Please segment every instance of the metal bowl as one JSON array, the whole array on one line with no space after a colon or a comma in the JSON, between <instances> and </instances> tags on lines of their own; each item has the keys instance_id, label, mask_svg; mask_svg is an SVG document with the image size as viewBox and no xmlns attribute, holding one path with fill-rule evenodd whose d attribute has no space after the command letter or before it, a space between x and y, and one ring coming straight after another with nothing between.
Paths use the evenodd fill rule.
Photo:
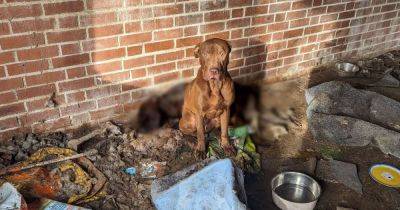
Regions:
<instances>
[{"instance_id":1,"label":"metal bowl","mask_svg":"<svg viewBox=\"0 0 400 210\"><path fill-rule=\"evenodd\" d=\"M282 210L312 210L315 206L319 197L321 192L321 188L319 184L311 177L305 174L297 172L282 172L274 177L271 182L271 186L273 199L274 203Z\"/></svg>"},{"instance_id":2,"label":"metal bowl","mask_svg":"<svg viewBox=\"0 0 400 210\"><path fill-rule=\"evenodd\" d=\"M339 62L341 63L336 63L336 71L338 72L339 76L346 77L350 77L355 76L356 73L360 70L358 66L354 64L345 62Z\"/></svg>"}]
</instances>

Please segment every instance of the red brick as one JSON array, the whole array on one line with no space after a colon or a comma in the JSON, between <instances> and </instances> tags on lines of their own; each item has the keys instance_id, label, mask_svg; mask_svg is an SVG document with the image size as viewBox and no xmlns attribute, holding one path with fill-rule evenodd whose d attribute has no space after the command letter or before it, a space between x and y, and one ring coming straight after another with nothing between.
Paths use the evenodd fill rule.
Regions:
<instances>
[{"instance_id":1,"label":"red brick","mask_svg":"<svg viewBox=\"0 0 400 210\"><path fill-rule=\"evenodd\" d=\"M231 16L233 18L243 17L244 13L244 9L242 8L238 8L240 9L233 9L231 13L232 13Z\"/></svg>"},{"instance_id":2,"label":"red brick","mask_svg":"<svg viewBox=\"0 0 400 210\"><path fill-rule=\"evenodd\" d=\"M198 26L192 26L184 28L184 36L194 36L198 34Z\"/></svg>"},{"instance_id":3,"label":"red brick","mask_svg":"<svg viewBox=\"0 0 400 210\"><path fill-rule=\"evenodd\" d=\"M124 83L123 82L122 89L123 92L140 88L147 87L151 85L151 80L149 77L148 79L144 79L134 80Z\"/></svg>"},{"instance_id":4,"label":"red brick","mask_svg":"<svg viewBox=\"0 0 400 210\"><path fill-rule=\"evenodd\" d=\"M91 14L83 16L81 16L80 23L83 26L93 26L97 25L113 23L117 21L117 16L115 12L107 12L105 13L101 13Z\"/></svg>"},{"instance_id":5,"label":"red brick","mask_svg":"<svg viewBox=\"0 0 400 210\"><path fill-rule=\"evenodd\" d=\"M86 112L90 110L96 109L96 103L93 101L85 101L87 102L82 102L72 105L66 107L62 107L60 108L61 116L66 116L79 113Z\"/></svg>"},{"instance_id":6,"label":"red brick","mask_svg":"<svg viewBox=\"0 0 400 210\"><path fill-rule=\"evenodd\" d=\"M54 3L45 4L43 5L45 13L45 15L50 15L66 13L80 12L84 10L84 5L83 1L79 0L77 1L70 1L66 2Z\"/></svg>"},{"instance_id":7,"label":"red brick","mask_svg":"<svg viewBox=\"0 0 400 210\"><path fill-rule=\"evenodd\" d=\"M75 103L84 101L86 99L85 94L85 92L83 91L79 92L77 92L66 94L66 99L67 103L72 104L70 103Z\"/></svg>"},{"instance_id":8,"label":"red brick","mask_svg":"<svg viewBox=\"0 0 400 210\"><path fill-rule=\"evenodd\" d=\"M301 19L290 21L290 28L302 27L308 25L309 25L310 19L308 18L303 18L305 19Z\"/></svg>"},{"instance_id":9,"label":"red brick","mask_svg":"<svg viewBox=\"0 0 400 210\"><path fill-rule=\"evenodd\" d=\"M228 7L237 7L250 6L252 5L252 1L250 0L229 0Z\"/></svg>"},{"instance_id":10,"label":"red brick","mask_svg":"<svg viewBox=\"0 0 400 210\"><path fill-rule=\"evenodd\" d=\"M239 19L229 20L227 23L227 28L231 29L234 28L245 27L250 25L250 18L241 18L243 19Z\"/></svg>"},{"instance_id":11,"label":"red brick","mask_svg":"<svg viewBox=\"0 0 400 210\"><path fill-rule=\"evenodd\" d=\"M86 72L84 67L76 67L78 68L74 68L68 69L66 70L68 78L69 79L79 78L82 77L86 76Z\"/></svg>"},{"instance_id":12,"label":"red brick","mask_svg":"<svg viewBox=\"0 0 400 210\"><path fill-rule=\"evenodd\" d=\"M163 73L170 71L177 69L176 68L175 62L171 62L173 63L168 63L160 65L149 67L148 66L148 71L149 75L151 75Z\"/></svg>"},{"instance_id":13,"label":"red brick","mask_svg":"<svg viewBox=\"0 0 400 210\"><path fill-rule=\"evenodd\" d=\"M148 56L144 57L137 58L126 60L124 62L124 68L127 69L143 66L153 64L154 62L154 57L152 56Z\"/></svg>"},{"instance_id":14,"label":"red brick","mask_svg":"<svg viewBox=\"0 0 400 210\"><path fill-rule=\"evenodd\" d=\"M308 9L312 7L313 1L307 0L300 0L302 1L297 1L292 3L292 10L304 9Z\"/></svg>"},{"instance_id":15,"label":"red brick","mask_svg":"<svg viewBox=\"0 0 400 210\"><path fill-rule=\"evenodd\" d=\"M111 85L109 86L96 88L96 89L87 90L86 93L88 99L95 99L104 97L112 95L115 95L121 93L121 85Z\"/></svg>"},{"instance_id":16,"label":"red brick","mask_svg":"<svg viewBox=\"0 0 400 210\"><path fill-rule=\"evenodd\" d=\"M37 122L45 122L52 119L56 119L60 116L58 110L56 109L50 109L52 110L47 110L39 112L31 113L26 114L20 117L20 119L22 126L27 126L33 124Z\"/></svg>"},{"instance_id":17,"label":"red brick","mask_svg":"<svg viewBox=\"0 0 400 210\"><path fill-rule=\"evenodd\" d=\"M261 16L253 17L252 20L252 25L256 25L265 24L272 23L274 20L274 15L264 15L266 16Z\"/></svg>"},{"instance_id":18,"label":"red brick","mask_svg":"<svg viewBox=\"0 0 400 210\"><path fill-rule=\"evenodd\" d=\"M291 5L289 2L283 2L285 3L270 4L269 7L269 13L271 13L284 12L289 10Z\"/></svg>"},{"instance_id":19,"label":"red brick","mask_svg":"<svg viewBox=\"0 0 400 210\"><path fill-rule=\"evenodd\" d=\"M29 112L30 111L42 110L48 108L49 99L51 98L47 97L45 98L39 99L27 102L26 104ZM56 96L57 104L58 105L65 104L65 102L64 95L58 95L60 96Z\"/></svg>"},{"instance_id":20,"label":"red brick","mask_svg":"<svg viewBox=\"0 0 400 210\"><path fill-rule=\"evenodd\" d=\"M245 65L250 65L259 63L266 62L266 54L263 54L254 56L250 57L247 57L245 61Z\"/></svg>"},{"instance_id":21,"label":"red brick","mask_svg":"<svg viewBox=\"0 0 400 210\"><path fill-rule=\"evenodd\" d=\"M34 134L35 133L41 133L50 131L53 132L59 129L71 126L71 119L68 117L63 117L65 118L61 118L46 122L45 123L35 124L32 126Z\"/></svg>"},{"instance_id":22,"label":"red brick","mask_svg":"<svg viewBox=\"0 0 400 210\"><path fill-rule=\"evenodd\" d=\"M55 24L55 20L51 18L52 19L37 19L33 20L15 21L11 22L11 26L13 31L13 33L21 33L30 31L34 31L38 32L39 31L43 31L51 29L54 29Z\"/></svg>"},{"instance_id":23,"label":"red brick","mask_svg":"<svg viewBox=\"0 0 400 210\"><path fill-rule=\"evenodd\" d=\"M132 56L142 54L142 46L131 46L133 47L129 47L127 48L128 56Z\"/></svg>"},{"instance_id":24,"label":"red brick","mask_svg":"<svg viewBox=\"0 0 400 210\"><path fill-rule=\"evenodd\" d=\"M75 44L69 44L63 45L61 46L62 54L64 55L68 55L81 53L80 45L77 43Z\"/></svg>"},{"instance_id":25,"label":"red brick","mask_svg":"<svg viewBox=\"0 0 400 210\"><path fill-rule=\"evenodd\" d=\"M92 120L98 120L106 118L109 118L117 114L119 114L123 112L123 107L118 105L117 106L104 109L93 111L90 112L90 116Z\"/></svg>"},{"instance_id":26,"label":"red brick","mask_svg":"<svg viewBox=\"0 0 400 210\"><path fill-rule=\"evenodd\" d=\"M335 13L340 12L345 10L345 4L341 4L339 5L333 5L328 7L327 10L328 13Z\"/></svg>"},{"instance_id":27,"label":"red brick","mask_svg":"<svg viewBox=\"0 0 400 210\"><path fill-rule=\"evenodd\" d=\"M12 118L8 118L0 120L0 130L4 130L12 128L18 127L19 125L17 118L18 117L10 117Z\"/></svg>"},{"instance_id":28,"label":"red brick","mask_svg":"<svg viewBox=\"0 0 400 210\"><path fill-rule=\"evenodd\" d=\"M118 95L105 98L99 99L97 103L98 103L99 108L101 108L113 105L128 103L132 101L131 96L129 93L125 93L125 94Z\"/></svg>"},{"instance_id":29,"label":"red brick","mask_svg":"<svg viewBox=\"0 0 400 210\"><path fill-rule=\"evenodd\" d=\"M179 38L183 36L183 30L180 28L176 29L166 30L159 31L155 31L154 34L154 40L161 40L170 39Z\"/></svg>"},{"instance_id":30,"label":"red brick","mask_svg":"<svg viewBox=\"0 0 400 210\"><path fill-rule=\"evenodd\" d=\"M123 28L122 24L117 24L119 25L102 26L104 27L89 28L89 36L90 38L99 37L110 36L120 34L123 32Z\"/></svg>"},{"instance_id":31,"label":"red brick","mask_svg":"<svg viewBox=\"0 0 400 210\"><path fill-rule=\"evenodd\" d=\"M163 29L173 27L173 18L162 18L164 19L159 19L149 20L143 21L143 31L151 31L159 29Z\"/></svg>"},{"instance_id":32,"label":"red brick","mask_svg":"<svg viewBox=\"0 0 400 210\"><path fill-rule=\"evenodd\" d=\"M145 45L145 49L146 53L159 51L171 49L174 47L174 41L170 40L169 41L153 42Z\"/></svg>"},{"instance_id":33,"label":"red brick","mask_svg":"<svg viewBox=\"0 0 400 210\"><path fill-rule=\"evenodd\" d=\"M63 17L59 18L59 27L62 28L73 28L78 27L78 17L76 16L69 16L67 17Z\"/></svg>"},{"instance_id":34,"label":"red brick","mask_svg":"<svg viewBox=\"0 0 400 210\"><path fill-rule=\"evenodd\" d=\"M108 48L117 47L118 45L118 38L114 37L110 38L98 39L87 41L85 41L81 44L83 45L83 49L86 53L86 51L99 50Z\"/></svg>"},{"instance_id":35,"label":"red brick","mask_svg":"<svg viewBox=\"0 0 400 210\"><path fill-rule=\"evenodd\" d=\"M294 29L296 30L292 30L284 32L284 36L285 40L287 38L291 38L301 36L303 35L303 29Z\"/></svg>"},{"instance_id":36,"label":"red brick","mask_svg":"<svg viewBox=\"0 0 400 210\"><path fill-rule=\"evenodd\" d=\"M58 50L58 46L50 46L46 47L40 47L24 50L17 51L17 54L19 61L31 60L35 60L44 58L48 58L55 57L59 55Z\"/></svg>"},{"instance_id":37,"label":"red brick","mask_svg":"<svg viewBox=\"0 0 400 210\"><path fill-rule=\"evenodd\" d=\"M120 0L87 0L87 8L91 10L102 9L108 8L106 9L113 8L118 8L122 7L122 1Z\"/></svg>"},{"instance_id":38,"label":"red brick","mask_svg":"<svg viewBox=\"0 0 400 210\"><path fill-rule=\"evenodd\" d=\"M218 11L206 13L204 14L204 18L205 22L215 21L220 20L226 20L230 18L230 12L225 10L221 11Z\"/></svg>"},{"instance_id":39,"label":"red brick","mask_svg":"<svg viewBox=\"0 0 400 210\"><path fill-rule=\"evenodd\" d=\"M121 45L128 45L139 44L145 42L151 41L152 37L152 33L151 32L147 32L145 33L135 34L122 36L120 40L121 41Z\"/></svg>"},{"instance_id":40,"label":"red brick","mask_svg":"<svg viewBox=\"0 0 400 210\"><path fill-rule=\"evenodd\" d=\"M288 29L289 25L288 23L276 23L268 25L268 31L266 32L273 32L282 31Z\"/></svg>"},{"instance_id":41,"label":"red brick","mask_svg":"<svg viewBox=\"0 0 400 210\"><path fill-rule=\"evenodd\" d=\"M137 79L143 77L147 76L145 75L147 74L145 69L135 69L137 70L133 70L132 69L131 74L132 79Z\"/></svg>"},{"instance_id":42,"label":"red brick","mask_svg":"<svg viewBox=\"0 0 400 210\"><path fill-rule=\"evenodd\" d=\"M125 55L125 48L119 48L117 49L108 50L93 52L92 55L92 61L95 62L108 60L118 58L124 57Z\"/></svg>"},{"instance_id":43,"label":"red brick","mask_svg":"<svg viewBox=\"0 0 400 210\"><path fill-rule=\"evenodd\" d=\"M201 33L209 33L221 31L225 29L225 23L223 22L218 22L216 23L211 23L204 25L203 24L200 28Z\"/></svg>"},{"instance_id":44,"label":"red brick","mask_svg":"<svg viewBox=\"0 0 400 210\"><path fill-rule=\"evenodd\" d=\"M203 41L203 38L200 36L196 36L198 37L191 37L179 39L176 42L176 47L182 47L193 46Z\"/></svg>"},{"instance_id":45,"label":"red brick","mask_svg":"<svg viewBox=\"0 0 400 210\"><path fill-rule=\"evenodd\" d=\"M89 78L85 78L76 80L61 82L58 84L60 92L64 92L72 90L77 90L91 87L95 86L94 79L93 77Z\"/></svg>"},{"instance_id":46,"label":"red brick","mask_svg":"<svg viewBox=\"0 0 400 210\"><path fill-rule=\"evenodd\" d=\"M25 78L27 86L39 85L40 84L53 83L57 81L61 81L65 79L65 72L63 71L59 71L55 72L51 72L40 74L41 75L26 76L26 78Z\"/></svg>"},{"instance_id":47,"label":"red brick","mask_svg":"<svg viewBox=\"0 0 400 210\"><path fill-rule=\"evenodd\" d=\"M37 72L49 69L49 65L47 60L43 59L42 60L27 62L22 62L14 64L8 65L7 68L8 74L13 76L14 75L23 74L28 73Z\"/></svg>"},{"instance_id":48,"label":"red brick","mask_svg":"<svg viewBox=\"0 0 400 210\"><path fill-rule=\"evenodd\" d=\"M4 38L0 38L0 46L1 46L3 50L17 48L32 46L36 46L41 45L45 43L44 35L40 33L33 33L35 34L24 35L8 37Z\"/></svg>"},{"instance_id":49,"label":"red brick","mask_svg":"<svg viewBox=\"0 0 400 210\"><path fill-rule=\"evenodd\" d=\"M21 100L35 97L40 96L46 95L50 95L56 91L56 88L54 84L48 84L40 86L25 88L17 91L17 93L18 99Z\"/></svg>"},{"instance_id":50,"label":"red brick","mask_svg":"<svg viewBox=\"0 0 400 210\"><path fill-rule=\"evenodd\" d=\"M126 10L124 12L124 16L129 18L131 20L140 20L144 19L153 18L153 11L151 7L147 8L139 7L138 8Z\"/></svg>"},{"instance_id":51,"label":"red brick","mask_svg":"<svg viewBox=\"0 0 400 210\"><path fill-rule=\"evenodd\" d=\"M111 72L121 70L122 68L121 61L112 61L112 62L97 64L92 65L87 67L87 71L89 75L99 74Z\"/></svg>"},{"instance_id":52,"label":"red brick","mask_svg":"<svg viewBox=\"0 0 400 210\"><path fill-rule=\"evenodd\" d=\"M8 23L0 23L0 35L6 35L10 34L10 28Z\"/></svg>"},{"instance_id":53,"label":"red brick","mask_svg":"<svg viewBox=\"0 0 400 210\"><path fill-rule=\"evenodd\" d=\"M323 27L323 25L315 25L317 26L313 26L305 28L304 35L312 34L317 33L322 31Z\"/></svg>"},{"instance_id":54,"label":"red brick","mask_svg":"<svg viewBox=\"0 0 400 210\"><path fill-rule=\"evenodd\" d=\"M191 59L181 60L177 62L177 68L180 69L186 69L194 67L198 67L199 66L199 62L197 58L192 57Z\"/></svg>"},{"instance_id":55,"label":"red brick","mask_svg":"<svg viewBox=\"0 0 400 210\"><path fill-rule=\"evenodd\" d=\"M339 19L346 19L351 18L355 16L355 12L353 9L352 11L348 11L340 13L339 14Z\"/></svg>"},{"instance_id":56,"label":"red brick","mask_svg":"<svg viewBox=\"0 0 400 210\"><path fill-rule=\"evenodd\" d=\"M15 92L3 92L5 93L0 93L0 99L1 97L0 104L9 104L17 101L17 98Z\"/></svg>"},{"instance_id":57,"label":"red brick","mask_svg":"<svg viewBox=\"0 0 400 210\"><path fill-rule=\"evenodd\" d=\"M243 36L243 29L234 29L236 30L231 30L231 37L229 38L234 39L242 38Z\"/></svg>"},{"instance_id":58,"label":"red brick","mask_svg":"<svg viewBox=\"0 0 400 210\"><path fill-rule=\"evenodd\" d=\"M177 26L181 26L194 24L203 22L203 15L201 14L191 14L193 15L188 15L177 17L175 19L175 25Z\"/></svg>"},{"instance_id":59,"label":"red brick","mask_svg":"<svg viewBox=\"0 0 400 210\"><path fill-rule=\"evenodd\" d=\"M0 65L3 64L14 62L15 59L14 58L13 52L4 52L0 53Z\"/></svg>"},{"instance_id":60,"label":"red brick","mask_svg":"<svg viewBox=\"0 0 400 210\"><path fill-rule=\"evenodd\" d=\"M41 5L39 4L33 4L31 5L12 6L8 6L0 8L0 20L3 19L11 19L29 17L36 17L41 15L42 13Z\"/></svg>"},{"instance_id":61,"label":"red brick","mask_svg":"<svg viewBox=\"0 0 400 210\"><path fill-rule=\"evenodd\" d=\"M261 6L247 7L245 13L246 16L252 16L256 15L267 14L268 12L268 6L264 5Z\"/></svg>"},{"instance_id":62,"label":"red brick","mask_svg":"<svg viewBox=\"0 0 400 210\"><path fill-rule=\"evenodd\" d=\"M223 32L211 34L205 36L205 39L218 38L226 40L229 39L229 31L225 31L227 32Z\"/></svg>"},{"instance_id":63,"label":"red brick","mask_svg":"<svg viewBox=\"0 0 400 210\"><path fill-rule=\"evenodd\" d=\"M306 17L307 12L306 10L302 10L300 11L289 11L287 14L286 20L290 20L302 18Z\"/></svg>"},{"instance_id":64,"label":"red brick","mask_svg":"<svg viewBox=\"0 0 400 210\"><path fill-rule=\"evenodd\" d=\"M174 80L179 78L179 72L170 72L172 73L168 73L157 76L154 77L154 84L158 84L163 83Z\"/></svg>"},{"instance_id":65,"label":"red brick","mask_svg":"<svg viewBox=\"0 0 400 210\"><path fill-rule=\"evenodd\" d=\"M102 84L107 84L111 83L112 84L120 81L127 80L130 78L130 73L128 72L120 72L118 73L103 75L101 77Z\"/></svg>"},{"instance_id":66,"label":"red brick","mask_svg":"<svg viewBox=\"0 0 400 210\"><path fill-rule=\"evenodd\" d=\"M58 32L49 32L46 34L48 42L51 43L56 43L72 41L84 40L86 37L86 30L84 29L80 29L78 30L73 30Z\"/></svg>"},{"instance_id":67,"label":"red brick","mask_svg":"<svg viewBox=\"0 0 400 210\"><path fill-rule=\"evenodd\" d=\"M137 6L141 4L143 2L140 0L127 0L126 3L127 6Z\"/></svg>"},{"instance_id":68,"label":"red brick","mask_svg":"<svg viewBox=\"0 0 400 210\"><path fill-rule=\"evenodd\" d=\"M125 23L125 32L127 33L140 32L141 30L141 23L140 21L136 21L136 22Z\"/></svg>"},{"instance_id":69,"label":"red brick","mask_svg":"<svg viewBox=\"0 0 400 210\"><path fill-rule=\"evenodd\" d=\"M245 29L244 37L245 35L245 37L252 36L260 34L265 34L266 32L267 26L260 26L258 27L254 27Z\"/></svg>"},{"instance_id":70,"label":"red brick","mask_svg":"<svg viewBox=\"0 0 400 210\"><path fill-rule=\"evenodd\" d=\"M178 14L183 13L183 4L176 4L172 5L162 6L153 7L154 16L156 17L163 16L175 15Z\"/></svg>"},{"instance_id":71,"label":"red brick","mask_svg":"<svg viewBox=\"0 0 400 210\"><path fill-rule=\"evenodd\" d=\"M73 55L61 57L55 58L52 59L53 64L54 68L57 68L71 66L75 65L84 64L89 62L89 55L87 54L81 54L77 55Z\"/></svg>"},{"instance_id":72,"label":"red brick","mask_svg":"<svg viewBox=\"0 0 400 210\"><path fill-rule=\"evenodd\" d=\"M176 60L181 59L184 57L184 51L180 50L182 51L178 51L167 53L156 55L156 62L159 63L163 62Z\"/></svg>"},{"instance_id":73,"label":"red brick","mask_svg":"<svg viewBox=\"0 0 400 210\"><path fill-rule=\"evenodd\" d=\"M0 118L2 117L16 114L21 113L26 111L23 103L17 103L15 104L0 106Z\"/></svg>"},{"instance_id":74,"label":"red brick","mask_svg":"<svg viewBox=\"0 0 400 210\"><path fill-rule=\"evenodd\" d=\"M324 7L319 7L313 8L310 10L308 10L308 16L312 16L321 15L326 13L327 8L326 6Z\"/></svg>"},{"instance_id":75,"label":"red brick","mask_svg":"<svg viewBox=\"0 0 400 210\"><path fill-rule=\"evenodd\" d=\"M9 90L14 89L20 88L24 86L22 78L13 78L11 79L4 79L0 80L0 92Z\"/></svg>"},{"instance_id":76,"label":"red brick","mask_svg":"<svg viewBox=\"0 0 400 210\"><path fill-rule=\"evenodd\" d=\"M249 48L245 48L243 51L243 56L246 57L259 54L264 53L266 53L265 46L263 45L259 45L261 46L254 46Z\"/></svg>"}]
</instances>

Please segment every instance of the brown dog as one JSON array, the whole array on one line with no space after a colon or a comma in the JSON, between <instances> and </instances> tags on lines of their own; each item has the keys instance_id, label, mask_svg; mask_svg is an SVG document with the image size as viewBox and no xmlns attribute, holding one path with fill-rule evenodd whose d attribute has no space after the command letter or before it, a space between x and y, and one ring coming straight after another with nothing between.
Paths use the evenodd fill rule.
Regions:
<instances>
[{"instance_id":1,"label":"brown dog","mask_svg":"<svg viewBox=\"0 0 400 210\"><path fill-rule=\"evenodd\" d=\"M205 135L204 133L209 131L214 128L221 128L221 145L226 153L233 154L235 149L229 144L228 133L228 127L230 107L234 99L234 84L227 70L231 48L227 41L215 38L204 41L196 46L194 52L195 57L199 59L201 66L195 79L186 87L185 92L183 108L182 113L182 117L179 122L179 129L185 134L197 136L197 143L196 150L204 154L206 148Z\"/></svg>"}]
</instances>

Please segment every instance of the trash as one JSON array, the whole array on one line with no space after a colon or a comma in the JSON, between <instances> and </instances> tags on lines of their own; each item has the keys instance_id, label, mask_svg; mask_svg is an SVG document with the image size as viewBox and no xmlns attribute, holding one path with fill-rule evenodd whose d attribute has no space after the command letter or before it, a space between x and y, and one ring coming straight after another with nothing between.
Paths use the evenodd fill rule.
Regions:
<instances>
[{"instance_id":1,"label":"trash","mask_svg":"<svg viewBox=\"0 0 400 210\"><path fill-rule=\"evenodd\" d=\"M7 182L6 182L1 185L0 190L0 209L5 210L10 209L26 210L28 209L24 199L22 196L13 185Z\"/></svg>"},{"instance_id":2,"label":"trash","mask_svg":"<svg viewBox=\"0 0 400 210\"><path fill-rule=\"evenodd\" d=\"M316 172L317 177L323 180L330 182L336 183L340 183L357 192L358 193L362 194L362 185L359 179L356 165L350 163L334 160L322 160L322 159L318 161Z\"/></svg>"},{"instance_id":3,"label":"trash","mask_svg":"<svg viewBox=\"0 0 400 210\"><path fill-rule=\"evenodd\" d=\"M370 168L369 173L372 178L377 182L388 187L392 187L399 188L400 186L400 170L392 166L384 164L375 164Z\"/></svg>"},{"instance_id":4,"label":"trash","mask_svg":"<svg viewBox=\"0 0 400 210\"><path fill-rule=\"evenodd\" d=\"M359 71L359 67L356 65L351 63L345 62L340 62L335 64L336 70L339 76L344 77L350 77L355 76L358 71Z\"/></svg>"},{"instance_id":5,"label":"trash","mask_svg":"<svg viewBox=\"0 0 400 210\"><path fill-rule=\"evenodd\" d=\"M127 167L129 168L125 168L124 171L126 173L133 176L136 175L136 168L134 167Z\"/></svg>"},{"instance_id":6,"label":"trash","mask_svg":"<svg viewBox=\"0 0 400 210\"><path fill-rule=\"evenodd\" d=\"M245 210L247 202L243 184L243 175L241 170L235 167L231 160L227 159L214 161L209 158L199 163L195 164L175 173L153 181L151 188L151 198L157 210L188 209L207 209L224 210L228 209L241 210Z\"/></svg>"},{"instance_id":7,"label":"trash","mask_svg":"<svg viewBox=\"0 0 400 210\"><path fill-rule=\"evenodd\" d=\"M72 149L76 151L78 150L78 146L83 143L98 135L100 135L103 131L102 129L99 129L95 130L86 135L76 139L69 140L67 146Z\"/></svg>"},{"instance_id":8,"label":"trash","mask_svg":"<svg viewBox=\"0 0 400 210\"><path fill-rule=\"evenodd\" d=\"M24 171L20 171L4 177L4 179L13 184L20 191L27 195L30 195L36 197L45 197L60 200L64 200L70 203L81 203L101 197L103 194L102 189L106 182L105 176L85 157L82 156L75 160L77 163L70 161L66 161L55 164L32 168ZM76 154L73 150L65 148L48 147L39 150L33 154L25 161L17 164L14 168L22 168L49 159L70 157Z\"/></svg>"},{"instance_id":9,"label":"trash","mask_svg":"<svg viewBox=\"0 0 400 210\"><path fill-rule=\"evenodd\" d=\"M142 178L155 178L164 175L166 164L166 162L163 162L153 161L149 163L142 163L141 171L140 173Z\"/></svg>"},{"instance_id":10,"label":"trash","mask_svg":"<svg viewBox=\"0 0 400 210\"><path fill-rule=\"evenodd\" d=\"M68 204L53 200L45 198L40 198L31 203L28 204L29 209L51 210L87 210L89 209L85 208Z\"/></svg>"},{"instance_id":11,"label":"trash","mask_svg":"<svg viewBox=\"0 0 400 210\"><path fill-rule=\"evenodd\" d=\"M239 167L248 172L252 173L256 173L260 171L261 167L260 154L257 153L255 145L251 139L250 134L254 131L248 126L242 126L235 128L230 128L228 131L229 138L233 140L233 145L237 151L236 155L234 158L235 163L239 165ZM211 157L213 156L219 158L225 158L226 156L222 148L219 144L219 139L214 133L210 133L208 140L209 144L207 151L207 157Z\"/></svg>"}]
</instances>

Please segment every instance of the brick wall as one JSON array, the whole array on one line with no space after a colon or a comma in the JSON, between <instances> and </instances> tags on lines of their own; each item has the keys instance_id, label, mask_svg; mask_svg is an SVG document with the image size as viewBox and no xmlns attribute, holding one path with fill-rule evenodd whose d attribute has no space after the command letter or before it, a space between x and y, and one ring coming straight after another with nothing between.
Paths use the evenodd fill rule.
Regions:
<instances>
[{"instance_id":1,"label":"brick wall","mask_svg":"<svg viewBox=\"0 0 400 210\"><path fill-rule=\"evenodd\" d=\"M86 122L96 122L135 109L151 88L162 88L167 84L175 83L194 76L198 67L197 60L192 57L193 46L206 38L217 37L229 40L233 46L229 73L235 78L277 80L307 72L315 65L343 57L378 54L400 45L400 0L236 0L87 0L0 0L0 135L4 137L17 131L33 131L38 132L79 125Z\"/></svg>"}]
</instances>

